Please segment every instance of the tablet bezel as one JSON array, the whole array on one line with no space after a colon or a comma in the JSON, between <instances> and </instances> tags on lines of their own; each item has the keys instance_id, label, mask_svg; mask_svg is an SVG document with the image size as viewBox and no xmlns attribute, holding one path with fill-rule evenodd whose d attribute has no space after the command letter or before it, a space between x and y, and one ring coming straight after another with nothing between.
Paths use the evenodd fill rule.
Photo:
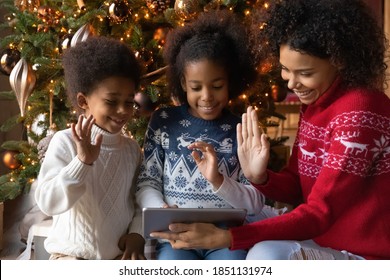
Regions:
<instances>
[{"instance_id":1,"label":"tablet bezel","mask_svg":"<svg viewBox=\"0 0 390 280\"><path fill-rule=\"evenodd\" d=\"M142 221L144 237L148 239L153 239L150 235L151 232L164 231L169 231L168 228L169 224L176 223L192 223L197 222L208 223L212 223L218 226L222 226L226 228L242 225L245 219L247 211L245 209L237 208L142 208Z\"/></svg>"}]
</instances>

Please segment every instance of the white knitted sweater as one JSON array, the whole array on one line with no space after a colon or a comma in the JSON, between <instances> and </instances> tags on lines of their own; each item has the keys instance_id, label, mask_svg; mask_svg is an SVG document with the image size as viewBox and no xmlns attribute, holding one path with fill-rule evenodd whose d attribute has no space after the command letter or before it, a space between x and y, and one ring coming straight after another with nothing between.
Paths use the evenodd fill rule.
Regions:
<instances>
[{"instance_id":1,"label":"white knitted sweater","mask_svg":"<svg viewBox=\"0 0 390 280\"><path fill-rule=\"evenodd\" d=\"M45 249L50 253L57 253L79 257L85 259L112 259L121 254L118 244L120 236L127 232L142 233L141 214L134 202L134 183L138 174L138 169L141 159L141 153L138 144L133 140L120 134L110 134L93 125L91 140L99 133L103 134L103 141L99 158L91 165L87 165L81 162L77 156L75 143L73 141L70 129L57 132L53 137L50 143L38 177L38 185L35 196L38 205L44 213L53 217L53 225L50 233L45 242Z\"/></svg>"}]
</instances>

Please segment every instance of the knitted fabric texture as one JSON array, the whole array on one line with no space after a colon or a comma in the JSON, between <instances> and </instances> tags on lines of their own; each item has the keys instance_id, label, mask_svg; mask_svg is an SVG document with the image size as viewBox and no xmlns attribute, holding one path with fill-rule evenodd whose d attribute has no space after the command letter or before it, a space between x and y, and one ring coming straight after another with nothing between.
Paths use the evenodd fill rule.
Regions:
<instances>
[{"instance_id":1,"label":"knitted fabric texture","mask_svg":"<svg viewBox=\"0 0 390 280\"><path fill-rule=\"evenodd\" d=\"M248 248L263 240L303 240L312 239L321 246L350 252L368 259L390 259L390 205L387 200L390 195L390 99L383 93L366 91L357 89L345 91L337 82L313 104L308 106L302 105L300 123L288 168L279 173L268 172L268 184L255 186L267 196L275 200L300 205L291 212L274 218L231 230L233 238L233 248Z\"/></svg>"},{"instance_id":2,"label":"knitted fabric texture","mask_svg":"<svg viewBox=\"0 0 390 280\"><path fill-rule=\"evenodd\" d=\"M150 121L146 134L144 146L144 160L137 185L137 201L140 207L161 207L165 202L169 205L176 205L183 208L246 208L250 215L256 215L262 210L264 197L248 183L242 172L238 161L236 139L236 124L241 120L226 110L219 119L210 121L197 118L189 114L187 105L178 107L164 108L155 112ZM200 172L187 146L196 141L203 141L213 145L217 154L219 172L224 175L224 181L221 187L216 191Z\"/></svg>"},{"instance_id":3,"label":"knitted fabric texture","mask_svg":"<svg viewBox=\"0 0 390 280\"><path fill-rule=\"evenodd\" d=\"M91 140L95 138L98 133L103 134L103 141L99 157L92 165L83 164L77 157L76 148L72 138L70 129L57 132L51 141L38 178L38 187L36 191L36 199L39 206L44 213L53 216L53 224L51 232L45 243L46 250L50 253L58 253L88 259L113 259L121 253L117 245L120 237L128 231L141 233L140 213L136 214L133 198L134 194L134 185L141 158L140 148L135 141L120 134L110 134L93 125ZM133 224L129 230L129 224L133 219Z\"/></svg>"}]
</instances>

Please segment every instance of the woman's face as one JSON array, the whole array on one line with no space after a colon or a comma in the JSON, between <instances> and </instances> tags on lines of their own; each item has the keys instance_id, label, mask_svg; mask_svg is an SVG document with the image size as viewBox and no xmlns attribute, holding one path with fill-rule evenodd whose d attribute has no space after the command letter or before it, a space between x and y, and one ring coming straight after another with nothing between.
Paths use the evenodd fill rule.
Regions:
<instances>
[{"instance_id":1,"label":"woman's face","mask_svg":"<svg viewBox=\"0 0 390 280\"><path fill-rule=\"evenodd\" d=\"M306 54L293 50L287 45L281 45L280 50L280 54L281 74L282 78L288 82L288 88L296 94L302 103L307 105L312 104L332 85L338 74L337 68L331 64L329 60Z\"/></svg>"}]
</instances>

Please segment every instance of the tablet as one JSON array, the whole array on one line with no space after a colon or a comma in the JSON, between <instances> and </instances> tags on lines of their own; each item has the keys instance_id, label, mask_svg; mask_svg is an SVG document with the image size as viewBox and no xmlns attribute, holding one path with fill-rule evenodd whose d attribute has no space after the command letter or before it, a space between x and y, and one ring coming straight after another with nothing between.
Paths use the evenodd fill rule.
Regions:
<instances>
[{"instance_id":1,"label":"tablet","mask_svg":"<svg viewBox=\"0 0 390 280\"><path fill-rule=\"evenodd\" d=\"M246 216L246 209L220 208L143 208L143 218L142 216L144 237L152 240L149 233L160 231L169 231L168 226L173 223L193 223L195 222L212 223L218 226L227 228L242 225Z\"/></svg>"}]
</instances>

